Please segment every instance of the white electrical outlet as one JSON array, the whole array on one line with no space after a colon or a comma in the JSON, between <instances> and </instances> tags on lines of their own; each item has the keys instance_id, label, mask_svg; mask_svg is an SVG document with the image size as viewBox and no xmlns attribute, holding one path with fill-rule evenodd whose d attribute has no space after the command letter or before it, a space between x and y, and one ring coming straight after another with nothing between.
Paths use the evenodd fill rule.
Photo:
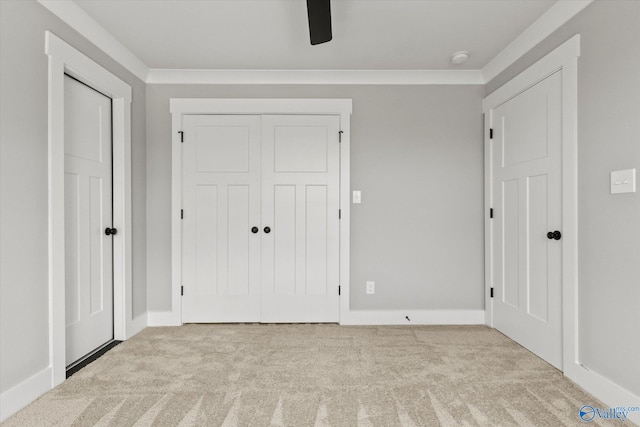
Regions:
<instances>
[{"instance_id":1,"label":"white electrical outlet","mask_svg":"<svg viewBox=\"0 0 640 427\"><path fill-rule=\"evenodd\" d=\"M353 203L356 204L360 204L361 202L361 191L356 190L354 191L353 192Z\"/></svg>"},{"instance_id":2,"label":"white electrical outlet","mask_svg":"<svg viewBox=\"0 0 640 427\"><path fill-rule=\"evenodd\" d=\"M366 294L374 294L375 292L375 282L371 281L367 281L366 284Z\"/></svg>"}]
</instances>

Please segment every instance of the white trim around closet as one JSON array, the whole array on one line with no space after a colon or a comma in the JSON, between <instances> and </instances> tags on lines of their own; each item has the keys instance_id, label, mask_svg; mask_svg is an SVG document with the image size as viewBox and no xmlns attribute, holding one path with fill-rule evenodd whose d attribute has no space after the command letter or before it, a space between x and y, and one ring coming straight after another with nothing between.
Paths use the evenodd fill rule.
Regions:
<instances>
[{"instance_id":1,"label":"white trim around closet","mask_svg":"<svg viewBox=\"0 0 640 427\"><path fill-rule=\"evenodd\" d=\"M113 151L113 226L118 229L118 234L113 243L114 260L113 265L113 314L114 340L125 340L146 326L146 316L133 319L132 312L132 225L131 202L131 108L132 94L131 87L76 49L47 30L45 34L45 52L49 57L48 88L49 214L49 353L52 388L64 381L66 377L65 346L65 252L64 163L64 77L67 74L110 97L112 101Z\"/></svg>"},{"instance_id":2,"label":"white trim around closet","mask_svg":"<svg viewBox=\"0 0 640 427\"><path fill-rule=\"evenodd\" d=\"M352 111L352 100L348 99L214 99L198 98L196 99L170 99L170 110L172 117L172 206L171 210L172 222L172 268L171 309L163 312L149 312L148 317L149 326L169 326L182 324L181 290L182 264L182 229L180 215L182 207L182 159L181 136L183 116L191 114L286 114L333 115L340 116L341 137L340 196L341 219L340 224L340 284L341 288L340 309L340 319L346 316L349 310L350 201L349 197L350 187L350 118Z\"/></svg>"}]
</instances>

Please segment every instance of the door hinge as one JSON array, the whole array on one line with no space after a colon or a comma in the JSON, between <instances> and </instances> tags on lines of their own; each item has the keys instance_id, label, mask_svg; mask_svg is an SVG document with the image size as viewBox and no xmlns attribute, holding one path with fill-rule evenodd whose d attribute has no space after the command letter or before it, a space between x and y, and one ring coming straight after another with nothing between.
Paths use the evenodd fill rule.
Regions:
<instances>
[{"instance_id":1,"label":"door hinge","mask_svg":"<svg viewBox=\"0 0 640 427\"><path fill-rule=\"evenodd\" d=\"M182 208L181 211L181 219L184 219L184 212Z\"/></svg>"},{"instance_id":2,"label":"door hinge","mask_svg":"<svg viewBox=\"0 0 640 427\"><path fill-rule=\"evenodd\" d=\"M338 289L338 294L340 297L341 293L341 287L339 284Z\"/></svg>"},{"instance_id":3,"label":"door hinge","mask_svg":"<svg viewBox=\"0 0 640 427\"><path fill-rule=\"evenodd\" d=\"M339 209L339 219L341 219L341 209Z\"/></svg>"},{"instance_id":4,"label":"door hinge","mask_svg":"<svg viewBox=\"0 0 640 427\"><path fill-rule=\"evenodd\" d=\"M184 288L185 287L181 286L181 296L185 295L184 294Z\"/></svg>"},{"instance_id":5,"label":"door hinge","mask_svg":"<svg viewBox=\"0 0 640 427\"><path fill-rule=\"evenodd\" d=\"M184 141L184 132L182 131L178 131L178 132L180 135L180 140L182 144Z\"/></svg>"},{"instance_id":6,"label":"door hinge","mask_svg":"<svg viewBox=\"0 0 640 427\"><path fill-rule=\"evenodd\" d=\"M338 132L339 136L339 143L341 143L343 131L341 130Z\"/></svg>"},{"instance_id":7,"label":"door hinge","mask_svg":"<svg viewBox=\"0 0 640 427\"><path fill-rule=\"evenodd\" d=\"M494 217L493 208L490 208L490 218L492 219Z\"/></svg>"},{"instance_id":8,"label":"door hinge","mask_svg":"<svg viewBox=\"0 0 640 427\"><path fill-rule=\"evenodd\" d=\"M492 286L490 289L490 297L493 298L494 296L494 289Z\"/></svg>"},{"instance_id":9,"label":"door hinge","mask_svg":"<svg viewBox=\"0 0 640 427\"><path fill-rule=\"evenodd\" d=\"M489 130L489 138L492 139L493 139L493 130L491 127Z\"/></svg>"}]
</instances>

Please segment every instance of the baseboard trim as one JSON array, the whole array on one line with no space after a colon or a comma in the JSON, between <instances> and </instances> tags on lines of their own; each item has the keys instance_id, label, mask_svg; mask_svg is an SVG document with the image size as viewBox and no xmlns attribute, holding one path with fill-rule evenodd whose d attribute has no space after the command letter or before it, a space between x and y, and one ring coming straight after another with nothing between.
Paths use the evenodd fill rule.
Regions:
<instances>
[{"instance_id":1,"label":"baseboard trim","mask_svg":"<svg viewBox=\"0 0 640 427\"><path fill-rule=\"evenodd\" d=\"M484 310L351 310L340 319L339 323L345 325L458 325L481 325L485 324L485 314ZM179 326L183 324L181 320L173 311L163 311L161 312L148 312L147 325L151 327L156 326Z\"/></svg>"},{"instance_id":2,"label":"baseboard trim","mask_svg":"<svg viewBox=\"0 0 640 427\"><path fill-rule=\"evenodd\" d=\"M182 325L182 320L173 311L151 312L151 311L147 313L147 325L151 327L164 326L178 326Z\"/></svg>"},{"instance_id":3,"label":"baseboard trim","mask_svg":"<svg viewBox=\"0 0 640 427\"><path fill-rule=\"evenodd\" d=\"M564 370L565 375L579 386L611 408L622 407L636 407L640 406L640 397L629 391L598 373L589 369L584 366L577 364ZM640 412L630 412L627 419L640 426ZM584 402L584 405L592 405L594 402Z\"/></svg>"},{"instance_id":4,"label":"baseboard trim","mask_svg":"<svg viewBox=\"0 0 640 427\"><path fill-rule=\"evenodd\" d=\"M3 422L20 410L51 389L52 379L52 371L51 367L47 367L39 372L13 387L0 395L0 422Z\"/></svg>"},{"instance_id":5,"label":"baseboard trim","mask_svg":"<svg viewBox=\"0 0 640 427\"><path fill-rule=\"evenodd\" d=\"M347 314L342 316L339 323L342 325L481 325L485 324L485 315L484 310L350 310Z\"/></svg>"}]
</instances>

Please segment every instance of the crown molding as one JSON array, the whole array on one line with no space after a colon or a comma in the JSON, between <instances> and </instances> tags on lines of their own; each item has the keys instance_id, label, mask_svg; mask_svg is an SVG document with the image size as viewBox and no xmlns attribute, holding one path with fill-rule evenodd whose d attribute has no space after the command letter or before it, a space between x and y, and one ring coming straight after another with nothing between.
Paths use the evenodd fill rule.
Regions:
<instances>
[{"instance_id":1,"label":"crown molding","mask_svg":"<svg viewBox=\"0 0 640 427\"><path fill-rule=\"evenodd\" d=\"M182 69L151 69L83 10L72 0L36 0L43 6L78 32L137 77L148 84L221 84L230 85L269 84L300 84L373 85L481 85L486 84L594 1L595 0L562 0L557 2L495 57L481 70L204 70Z\"/></svg>"},{"instance_id":2,"label":"crown molding","mask_svg":"<svg viewBox=\"0 0 640 427\"><path fill-rule=\"evenodd\" d=\"M147 84L210 84L233 85L267 84L280 85L288 84L305 85L440 85L480 85L485 84L480 70L209 70L149 69Z\"/></svg>"},{"instance_id":3,"label":"crown molding","mask_svg":"<svg viewBox=\"0 0 640 427\"><path fill-rule=\"evenodd\" d=\"M595 0L560 0L554 4L495 57L482 69L483 79L485 83L489 82L563 25L594 1Z\"/></svg>"},{"instance_id":4,"label":"crown molding","mask_svg":"<svg viewBox=\"0 0 640 427\"><path fill-rule=\"evenodd\" d=\"M98 23L83 10L73 0L36 0L43 6L83 36L142 81L146 82L149 69L144 63Z\"/></svg>"}]
</instances>

